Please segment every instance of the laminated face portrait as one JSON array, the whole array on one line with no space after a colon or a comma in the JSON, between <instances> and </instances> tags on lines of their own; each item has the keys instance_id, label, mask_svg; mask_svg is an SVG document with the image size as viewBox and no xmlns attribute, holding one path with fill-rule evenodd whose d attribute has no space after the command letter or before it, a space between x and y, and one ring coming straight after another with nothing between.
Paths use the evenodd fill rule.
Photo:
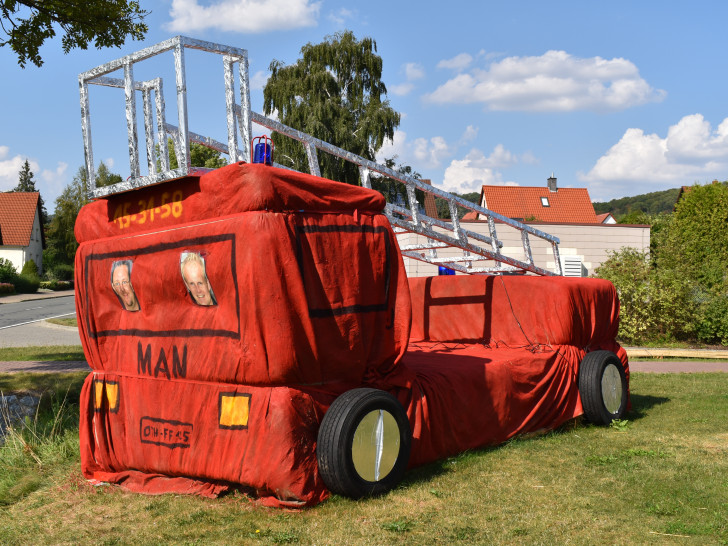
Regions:
<instances>
[{"instance_id":1,"label":"laminated face portrait","mask_svg":"<svg viewBox=\"0 0 728 546\"><path fill-rule=\"evenodd\" d=\"M180 261L181 274L186 287L193 301L197 304L203 306L213 306L217 304L212 288L206 274L205 260L199 253L193 252L183 252Z\"/></svg>"},{"instance_id":2,"label":"laminated face portrait","mask_svg":"<svg viewBox=\"0 0 728 546\"><path fill-rule=\"evenodd\" d=\"M111 272L111 285L123 308L128 311L140 311L140 305L131 282L131 273L133 264L131 260L120 260L113 262Z\"/></svg>"}]
</instances>

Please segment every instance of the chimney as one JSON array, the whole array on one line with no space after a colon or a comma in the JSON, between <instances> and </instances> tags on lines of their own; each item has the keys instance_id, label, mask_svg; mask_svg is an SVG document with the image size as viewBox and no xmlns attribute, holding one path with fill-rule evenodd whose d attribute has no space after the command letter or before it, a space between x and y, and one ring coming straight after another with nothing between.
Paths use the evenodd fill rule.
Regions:
<instances>
[{"instance_id":1,"label":"chimney","mask_svg":"<svg viewBox=\"0 0 728 546\"><path fill-rule=\"evenodd\" d=\"M552 173L551 177L547 179L547 186L550 192L557 192L557 180L552 171Z\"/></svg>"}]
</instances>

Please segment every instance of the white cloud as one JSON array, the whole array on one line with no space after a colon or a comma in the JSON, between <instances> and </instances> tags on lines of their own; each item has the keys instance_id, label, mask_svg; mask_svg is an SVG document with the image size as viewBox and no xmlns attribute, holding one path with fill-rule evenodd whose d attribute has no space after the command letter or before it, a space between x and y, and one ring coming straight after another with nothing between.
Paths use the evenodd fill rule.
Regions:
<instances>
[{"instance_id":1,"label":"white cloud","mask_svg":"<svg viewBox=\"0 0 728 546\"><path fill-rule=\"evenodd\" d=\"M634 128L627 129L622 138L601 157L587 174L579 173L579 180L596 183L598 187L604 182L633 182L691 184L696 181L716 177L725 178L725 172L728 167L728 118L722 121L716 131L712 130L710 124L699 113L683 117L677 124L670 127L666 137L662 138L656 134L645 134L642 129Z\"/></svg>"},{"instance_id":2,"label":"white cloud","mask_svg":"<svg viewBox=\"0 0 728 546\"><path fill-rule=\"evenodd\" d=\"M481 150L475 149L470 150L464 159L453 159L445 171L442 185L443 189L450 192L465 193L475 191L479 191L482 185L518 185L513 181L503 181L502 176L496 169L506 167L519 162L519 157L507 150L499 143L490 155L486 156Z\"/></svg>"},{"instance_id":3,"label":"white cloud","mask_svg":"<svg viewBox=\"0 0 728 546\"><path fill-rule=\"evenodd\" d=\"M712 133L710 123L699 114L693 114L682 118L677 124L669 128L667 138L667 152L669 160L674 162L679 161L690 163L702 163L706 160L710 160L718 158L725 158L728 153L728 117L721 123L716 131Z\"/></svg>"},{"instance_id":4,"label":"white cloud","mask_svg":"<svg viewBox=\"0 0 728 546\"><path fill-rule=\"evenodd\" d=\"M68 182L68 178L66 174L68 166L65 162L59 162L55 170L43 169L40 173L40 182L37 186L44 198L46 206L49 210L54 208L53 204L56 198L63 192L64 188ZM110 161L113 165L113 160ZM105 162L110 167L112 166Z\"/></svg>"},{"instance_id":5,"label":"white cloud","mask_svg":"<svg viewBox=\"0 0 728 546\"><path fill-rule=\"evenodd\" d=\"M473 61L473 57L466 53L461 53L452 58L439 61L436 68L441 68L450 69L458 71L461 71L468 67Z\"/></svg>"},{"instance_id":6,"label":"white cloud","mask_svg":"<svg viewBox=\"0 0 728 546\"><path fill-rule=\"evenodd\" d=\"M466 129L461 137L460 142L464 144L473 141L478 136L479 128L469 125Z\"/></svg>"},{"instance_id":7,"label":"white cloud","mask_svg":"<svg viewBox=\"0 0 728 546\"><path fill-rule=\"evenodd\" d=\"M407 63L402 66L402 70L405 74L406 82L389 87L389 91L398 96L404 96L410 93L414 89L414 85L412 82L416 80L421 79L425 76L425 72L422 66L416 63Z\"/></svg>"},{"instance_id":8,"label":"white cloud","mask_svg":"<svg viewBox=\"0 0 728 546\"><path fill-rule=\"evenodd\" d=\"M421 173L423 169L432 169L440 167L443 160L452 155L452 150L443 137L436 136L429 139L419 138L411 142L407 140L407 132L396 130L392 141L385 141L376 155L376 160L381 163L386 159L397 157L397 163L408 164Z\"/></svg>"},{"instance_id":9,"label":"white cloud","mask_svg":"<svg viewBox=\"0 0 728 546\"><path fill-rule=\"evenodd\" d=\"M58 162L56 169L42 169L36 160L19 154L10 157L10 148L6 146L0 146L0 191L9 191L16 187L19 181L19 174L27 158L30 169L34 176L36 189L40 191L46 205L49 210L53 208L53 203L58 195L62 193L64 186L68 183L66 173L68 165L62 162Z\"/></svg>"},{"instance_id":10,"label":"white cloud","mask_svg":"<svg viewBox=\"0 0 728 546\"><path fill-rule=\"evenodd\" d=\"M351 20L355 17L357 12L341 7L338 11L330 12L327 18L337 26L341 26L346 25L347 21Z\"/></svg>"},{"instance_id":11,"label":"white cloud","mask_svg":"<svg viewBox=\"0 0 728 546\"><path fill-rule=\"evenodd\" d=\"M405 131L395 130L394 136L392 140L385 140L382 146L376 154L376 161L384 165L385 160L396 157L401 158L406 152L407 143L406 143L407 135Z\"/></svg>"},{"instance_id":12,"label":"white cloud","mask_svg":"<svg viewBox=\"0 0 728 546\"><path fill-rule=\"evenodd\" d=\"M173 0L170 12L171 21L165 25L168 30L174 32L190 32L210 29L243 33L260 33L275 30L285 30L315 26L318 20L321 3L308 0L222 0L202 6L198 0Z\"/></svg>"},{"instance_id":13,"label":"white cloud","mask_svg":"<svg viewBox=\"0 0 728 546\"><path fill-rule=\"evenodd\" d=\"M405 75L408 81L412 81L423 78L425 74L424 68L418 63L408 63L404 65Z\"/></svg>"},{"instance_id":14,"label":"white cloud","mask_svg":"<svg viewBox=\"0 0 728 546\"><path fill-rule=\"evenodd\" d=\"M425 97L427 101L438 103L483 103L489 110L552 111L573 111L578 110L613 111L664 99L665 91L653 89L639 74L637 67L631 62L622 58L607 60L600 57L586 58L577 58L563 51L549 51L538 57L509 57L492 63L485 69L473 69L467 73L458 74Z\"/></svg>"},{"instance_id":15,"label":"white cloud","mask_svg":"<svg viewBox=\"0 0 728 546\"><path fill-rule=\"evenodd\" d=\"M414 84L408 82L403 83L389 87L389 91L394 95L399 96L405 96L411 92L414 88Z\"/></svg>"},{"instance_id":16,"label":"white cloud","mask_svg":"<svg viewBox=\"0 0 728 546\"><path fill-rule=\"evenodd\" d=\"M414 147L413 152L414 156L417 161L417 168L436 168L440 167L442 160L452 155L452 152L445 139L440 136L436 136L429 139L419 138L414 141Z\"/></svg>"},{"instance_id":17,"label":"white cloud","mask_svg":"<svg viewBox=\"0 0 728 546\"><path fill-rule=\"evenodd\" d=\"M9 147L5 146L0 146L0 191L7 191L11 190L18 185L19 179L19 173L27 157L16 155L12 157L8 157L9 153ZM31 171L37 172L37 162L29 161Z\"/></svg>"},{"instance_id":18,"label":"white cloud","mask_svg":"<svg viewBox=\"0 0 728 546\"><path fill-rule=\"evenodd\" d=\"M250 82L249 82L251 90L260 90L264 89L270 76L269 72L258 71L250 77Z\"/></svg>"}]
</instances>

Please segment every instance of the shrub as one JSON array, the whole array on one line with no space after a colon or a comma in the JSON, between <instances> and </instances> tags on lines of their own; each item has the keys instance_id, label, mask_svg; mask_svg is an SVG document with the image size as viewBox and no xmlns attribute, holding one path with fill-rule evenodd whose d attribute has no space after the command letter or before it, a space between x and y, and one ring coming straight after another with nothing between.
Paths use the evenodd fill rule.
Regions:
<instances>
[{"instance_id":1,"label":"shrub","mask_svg":"<svg viewBox=\"0 0 728 546\"><path fill-rule=\"evenodd\" d=\"M19 275L15 282L15 288L16 292L21 293L36 293L40 285L40 278L36 275Z\"/></svg>"},{"instance_id":2,"label":"shrub","mask_svg":"<svg viewBox=\"0 0 728 546\"><path fill-rule=\"evenodd\" d=\"M728 345L728 283L723 282L723 286L715 287L708 296L707 300L702 307L700 316L697 326L697 336L700 341L707 343L719 343L723 345Z\"/></svg>"},{"instance_id":3,"label":"shrub","mask_svg":"<svg viewBox=\"0 0 728 546\"><path fill-rule=\"evenodd\" d=\"M15 290L14 285L10 283L0 282L0 295L14 294Z\"/></svg>"},{"instance_id":4,"label":"shrub","mask_svg":"<svg viewBox=\"0 0 728 546\"><path fill-rule=\"evenodd\" d=\"M18 276L18 274L12 262L4 258L0 258L0 282L7 283L13 283Z\"/></svg>"},{"instance_id":5,"label":"shrub","mask_svg":"<svg viewBox=\"0 0 728 546\"><path fill-rule=\"evenodd\" d=\"M30 258L24 265L21 271L21 275L39 276L38 268L36 263Z\"/></svg>"},{"instance_id":6,"label":"shrub","mask_svg":"<svg viewBox=\"0 0 728 546\"><path fill-rule=\"evenodd\" d=\"M40 282L40 288L45 289L57 291L60 290L68 290L73 288L73 284L72 281L45 280L44 280Z\"/></svg>"},{"instance_id":7,"label":"shrub","mask_svg":"<svg viewBox=\"0 0 728 546\"><path fill-rule=\"evenodd\" d=\"M52 272L53 278L60 281L72 281L74 276L74 268L72 265L64 264L58 264L52 267Z\"/></svg>"},{"instance_id":8,"label":"shrub","mask_svg":"<svg viewBox=\"0 0 728 546\"><path fill-rule=\"evenodd\" d=\"M616 252L610 253L608 258L596 271L597 276L611 281L617 290L620 300L620 320L619 337L621 341L628 343L642 343L646 341L668 341L687 338L694 334L697 310L690 297L693 291L689 280L676 276L670 271L658 271L650 265L649 253L632 248L623 248Z\"/></svg>"}]
</instances>

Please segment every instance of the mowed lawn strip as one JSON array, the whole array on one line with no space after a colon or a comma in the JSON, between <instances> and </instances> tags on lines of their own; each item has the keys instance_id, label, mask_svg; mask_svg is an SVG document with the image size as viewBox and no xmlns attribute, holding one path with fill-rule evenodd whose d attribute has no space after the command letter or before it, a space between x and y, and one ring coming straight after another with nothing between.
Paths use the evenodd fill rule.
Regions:
<instances>
[{"instance_id":1,"label":"mowed lawn strip","mask_svg":"<svg viewBox=\"0 0 728 546\"><path fill-rule=\"evenodd\" d=\"M11 361L85 361L86 358L81 345L69 345L67 346L40 346L18 347L10 347L0 348L0 361L6 362Z\"/></svg>"},{"instance_id":2,"label":"mowed lawn strip","mask_svg":"<svg viewBox=\"0 0 728 546\"><path fill-rule=\"evenodd\" d=\"M256 540L265 543L337 544L510 543L674 543L691 539L702 544L728 543L728 374L632 374L632 409L625 421L606 429L573 422L553 433L514 440L500 446L469 452L408 472L399 488L382 497L357 501L334 497L314 508L300 511L264 509L239 492L216 500L174 495L150 496L128 493L114 486L91 487L81 476L78 454L77 405L67 405L60 411L58 394L46 413L55 427L23 433L24 442L7 443L0 452L0 544L25 544L29 535L50 543L136 543L187 542L238 543ZM77 374L71 383L53 392L68 391L75 404L84 374ZM7 376L0 376L0 384L7 385ZM43 438L54 428L53 439Z\"/></svg>"}]
</instances>

